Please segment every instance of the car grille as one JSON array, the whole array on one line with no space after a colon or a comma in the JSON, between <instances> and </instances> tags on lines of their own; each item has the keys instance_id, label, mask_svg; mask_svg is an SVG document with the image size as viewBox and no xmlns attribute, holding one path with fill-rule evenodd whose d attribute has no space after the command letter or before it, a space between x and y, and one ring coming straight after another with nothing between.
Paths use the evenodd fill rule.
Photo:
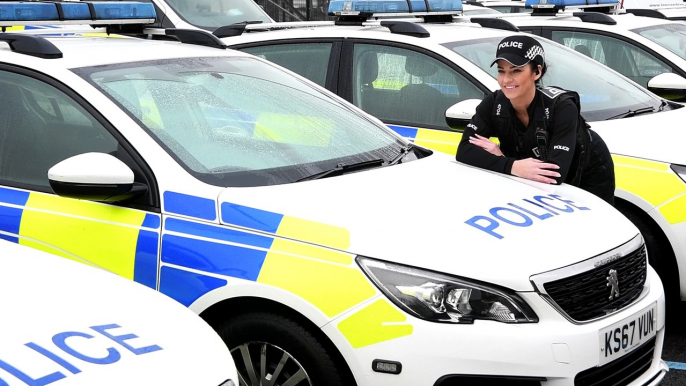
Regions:
<instances>
[{"instance_id":1,"label":"car grille","mask_svg":"<svg viewBox=\"0 0 686 386\"><path fill-rule=\"evenodd\" d=\"M580 322L587 321L604 316L615 311L623 308L630 304L640 296L647 276L647 263L645 247L641 245L638 249L621 258L610 263L579 274L555 281L548 282L543 285L545 290L550 297L558 306L563 311L572 319ZM611 290L608 279L610 270L617 271L620 295L610 300Z\"/></svg>"},{"instance_id":2,"label":"car grille","mask_svg":"<svg viewBox=\"0 0 686 386\"><path fill-rule=\"evenodd\" d=\"M656 339L655 337L625 356L601 367L592 368L579 373L575 378L575 386L616 386L627 385L649 369L652 362Z\"/></svg>"}]
</instances>

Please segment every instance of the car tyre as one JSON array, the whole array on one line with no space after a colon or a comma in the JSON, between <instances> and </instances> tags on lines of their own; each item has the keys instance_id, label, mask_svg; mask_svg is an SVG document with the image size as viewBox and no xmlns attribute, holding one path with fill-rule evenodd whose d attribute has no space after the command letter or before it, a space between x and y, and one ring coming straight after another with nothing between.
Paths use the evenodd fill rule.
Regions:
<instances>
[{"instance_id":1,"label":"car tyre","mask_svg":"<svg viewBox=\"0 0 686 386\"><path fill-rule=\"evenodd\" d=\"M285 316L264 312L252 312L227 319L216 329L231 351L239 374L240 386L286 385L291 386L343 386L343 371L320 342L309 330L299 323Z\"/></svg>"}]
</instances>

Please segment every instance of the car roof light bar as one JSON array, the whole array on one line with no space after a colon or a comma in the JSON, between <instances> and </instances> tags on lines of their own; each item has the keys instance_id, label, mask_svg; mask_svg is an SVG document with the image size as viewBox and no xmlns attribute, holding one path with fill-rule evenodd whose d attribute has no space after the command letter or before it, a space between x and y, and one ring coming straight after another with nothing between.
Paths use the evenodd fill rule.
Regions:
<instances>
[{"instance_id":1,"label":"car roof light bar","mask_svg":"<svg viewBox=\"0 0 686 386\"><path fill-rule=\"evenodd\" d=\"M73 25L77 24L100 25L125 24L149 24L155 22L156 14L152 3L140 2L129 2L125 1L117 2L102 1L90 2L61 1L47 2L22 2L0 1L0 27L35 25Z\"/></svg>"},{"instance_id":2,"label":"car roof light bar","mask_svg":"<svg viewBox=\"0 0 686 386\"><path fill-rule=\"evenodd\" d=\"M344 18L356 18L365 19L369 18L380 17L436 16L461 15L463 7L461 0L334 0L329 3L328 15Z\"/></svg>"}]
</instances>

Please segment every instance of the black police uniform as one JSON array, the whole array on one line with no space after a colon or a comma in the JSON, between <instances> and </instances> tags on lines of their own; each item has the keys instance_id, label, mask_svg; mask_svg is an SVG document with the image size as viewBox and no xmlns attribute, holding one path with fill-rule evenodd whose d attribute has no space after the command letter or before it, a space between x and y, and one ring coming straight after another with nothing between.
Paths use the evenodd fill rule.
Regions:
<instances>
[{"instance_id":1,"label":"black police uniform","mask_svg":"<svg viewBox=\"0 0 686 386\"><path fill-rule=\"evenodd\" d=\"M513 161L529 158L541 159L545 158L540 152L535 129L543 123L547 134L547 162L558 165L560 177L555 179L558 184L565 182L577 186L598 196L613 205L615 187L614 166L607 147L602 139L594 132L589 130L591 138L590 151L590 159L580 175L577 174L579 151L577 144L577 130L579 123L579 111L572 98L559 98L566 90L554 88L547 88L542 90L537 88L534 99L528 108L529 124L526 128L517 117L508 98L500 91L496 91L487 96L477 108L476 113L465 130L456 155L457 161L489 170L511 175ZM500 149L504 156L496 156L475 145L471 144L468 139L476 133L486 138L497 137L500 142Z\"/></svg>"}]
</instances>

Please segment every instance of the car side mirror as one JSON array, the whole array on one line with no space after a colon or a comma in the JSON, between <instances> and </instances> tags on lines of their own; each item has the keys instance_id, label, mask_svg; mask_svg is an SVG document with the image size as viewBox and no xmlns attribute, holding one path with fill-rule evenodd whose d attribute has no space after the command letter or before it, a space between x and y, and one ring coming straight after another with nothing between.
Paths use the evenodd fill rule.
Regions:
<instances>
[{"instance_id":1,"label":"car side mirror","mask_svg":"<svg viewBox=\"0 0 686 386\"><path fill-rule=\"evenodd\" d=\"M673 101L680 102L686 102L686 79L675 73L662 73L649 80L648 85L648 89L652 92L663 98Z\"/></svg>"},{"instance_id":2,"label":"car side mirror","mask_svg":"<svg viewBox=\"0 0 686 386\"><path fill-rule=\"evenodd\" d=\"M477 106L482 102L478 99L468 99L457 103L448 108L445 114L446 122L451 129L463 131L474 115L475 115Z\"/></svg>"},{"instance_id":3,"label":"car side mirror","mask_svg":"<svg viewBox=\"0 0 686 386\"><path fill-rule=\"evenodd\" d=\"M49 183L54 193L60 196L77 199L106 202L114 202L126 200L145 193L147 189L147 185L134 182L134 173L128 166L114 156L103 153L85 153L71 157L60 162L49 169L48 174Z\"/></svg>"}]
</instances>

